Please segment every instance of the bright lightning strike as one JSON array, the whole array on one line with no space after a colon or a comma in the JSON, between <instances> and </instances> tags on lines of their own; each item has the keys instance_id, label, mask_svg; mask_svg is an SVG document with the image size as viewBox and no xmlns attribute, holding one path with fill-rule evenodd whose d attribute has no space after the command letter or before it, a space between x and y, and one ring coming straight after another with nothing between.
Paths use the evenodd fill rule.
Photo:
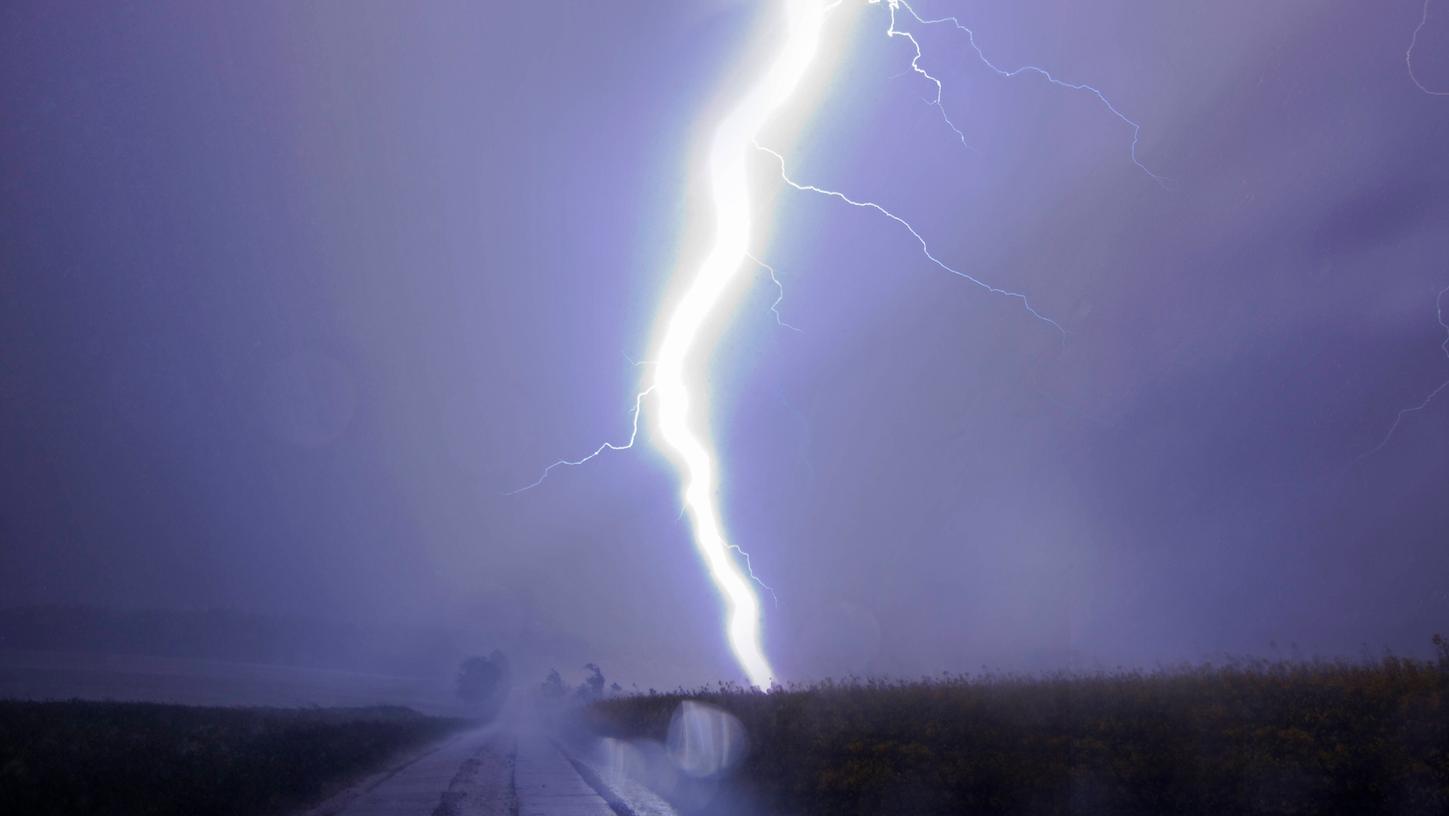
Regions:
<instances>
[{"instance_id":1,"label":"bright lightning strike","mask_svg":"<svg viewBox=\"0 0 1449 816\"><path fill-rule=\"evenodd\" d=\"M783 155L758 143L759 133L793 95L817 52L826 12L839 6L843 0L783 0L787 34L775 61L713 131L705 167L710 199L714 243L698 266L684 273L684 295L668 310L663 334L649 363L649 386L635 396L629 436L623 443L606 442L579 459L561 459L548 466L536 481L511 493L537 488L557 468L583 464L605 453L634 447L646 398L654 397L658 434L682 478L684 514L689 515L697 549L725 602L728 639L735 657L753 685L766 689L776 677L761 644L759 602L751 587L752 580L774 596L774 592L754 575L748 554L725 536L718 502L715 456L707 436L697 429L692 400L697 390L685 375L698 370L692 363L703 328L719 309L727 290L748 260L767 272L779 295L770 307L780 327L800 331L785 321L778 310L785 293L774 268L748 252L754 224L746 161L756 150L768 154L778 163L782 181L796 190L815 193L878 213L906 230L928 262L991 293L1019 301L1024 310L1066 338L1064 327L1034 307L1025 294L994 286L941 260L913 224L876 202L855 199L837 191L795 181L788 175ZM1136 156L1141 128L1093 86L1065 82L1035 65L1007 71L990 62L976 42L974 32L952 17L924 19L904 0L866 0L869 5L885 5L889 12L888 38L903 38L914 47L909 70L933 84L936 92L930 103L964 147L971 148L943 105L943 83L922 66L922 46L911 32L897 28L897 12L903 7L919 25L950 23L966 33L979 59L994 72L1008 78L1031 72L1060 87L1092 93L1113 115L1132 128L1131 161L1161 185L1165 181L1145 167Z\"/></svg>"},{"instance_id":2,"label":"bright lightning strike","mask_svg":"<svg viewBox=\"0 0 1449 816\"><path fill-rule=\"evenodd\" d=\"M736 659L753 685L767 689L776 677L761 644L759 602L750 584L756 580L747 553L726 538L718 505L714 456L707 440L694 426L692 389L686 375L701 331L720 303L729 285L749 259L766 270L781 293L772 308L781 325L791 328L779 316L778 305L784 293L772 268L749 254L753 217L745 167L757 135L796 89L817 51L826 11L840 4L813 0L785 0L786 38L776 60L714 130L706 165L713 219L714 243L690 278L681 298L669 312L663 335L651 359L651 385L636 396L631 433L625 443L605 443L580 459L558 461L548 466L536 481L512 492L521 492L540 485L558 467L580 465L606 452L630 449L638 438L639 419L646 396L655 397L658 432L681 475L685 508L692 522L695 544L714 583L725 599L728 640ZM743 572L733 554L744 559Z\"/></svg>"},{"instance_id":3,"label":"bright lightning strike","mask_svg":"<svg viewBox=\"0 0 1449 816\"><path fill-rule=\"evenodd\" d=\"M1429 9L1431 0L1424 0L1421 17L1417 26L1413 30L1410 41L1405 53L1405 62L1411 80L1422 92L1434 96L1449 96L1449 91L1434 90L1426 86L1416 75L1413 63L1413 54L1419 35L1429 20Z\"/></svg>"},{"instance_id":4,"label":"bright lightning strike","mask_svg":"<svg viewBox=\"0 0 1449 816\"><path fill-rule=\"evenodd\" d=\"M653 385L657 393L659 431L684 480L684 496L694 527L695 543L713 580L725 598L728 636L731 648L752 684L766 689L776 676L761 646L759 602L731 553L717 502L714 458L708 444L694 428L691 419L691 390L686 378L690 355L705 323L720 302L727 287L747 259L752 227L751 199L747 182L746 163L753 141L779 107L791 97L816 53L827 7L817 0L792 0L786 3L787 33L782 49L766 73L714 131L707 163L710 194L714 218L714 244L696 271L682 298L674 306L657 350Z\"/></svg>"}]
</instances>

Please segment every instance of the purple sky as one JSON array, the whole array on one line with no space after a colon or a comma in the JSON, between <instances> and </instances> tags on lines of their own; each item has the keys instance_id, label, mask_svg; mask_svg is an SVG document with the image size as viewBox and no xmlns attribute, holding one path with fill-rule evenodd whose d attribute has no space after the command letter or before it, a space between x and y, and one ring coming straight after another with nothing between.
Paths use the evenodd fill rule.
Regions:
<instances>
[{"instance_id":1,"label":"purple sky","mask_svg":"<svg viewBox=\"0 0 1449 816\"><path fill-rule=\"evenodd\" d=\"M766 606L766 646L784 676L1140 664L1300 646L1302 654L1421 649L1449 612L1449 396L1405 417L1384 449L1365 459L1396 418L1449 377L1434 297L1449 281L1449 100L1415 88L1404 61L1420 2L961 3L920 0L922 14L959 14L999 65L1036 64L1099 88L1142 127L1141 160L1172 183L1165 190L1129 161L1130 131L1090 95L986 71L962 37L944 28L922 31L923 63L945 82L944 103L974 149L966 152L923 99L934 89L909 73L910 45L886 38L883 10L839 64L811 128L786 156L797 179L878 201L912 220L940 257L978 277L1023 292L1068 330L1066 343L1018 306L929 266L895 224L818 196L784 190L769 256L786 290L780 311L802 334L775 325L767 279L754 286L712 361L727 524L781 600ZM706 3L155 3L7 3L0 22L0 600L203 607L440 625L562 667L597 659L615 676L649 685L737 676L719 628L719 605L687 538L671 470L651 447L606 457L510 499L547 462L623 436L662 290L677 261L693 144L764 3ZM1425 85L1449 90L1449 0L1440 0L1419 36L1413 67Z\"/></svg>"}]
</instances>

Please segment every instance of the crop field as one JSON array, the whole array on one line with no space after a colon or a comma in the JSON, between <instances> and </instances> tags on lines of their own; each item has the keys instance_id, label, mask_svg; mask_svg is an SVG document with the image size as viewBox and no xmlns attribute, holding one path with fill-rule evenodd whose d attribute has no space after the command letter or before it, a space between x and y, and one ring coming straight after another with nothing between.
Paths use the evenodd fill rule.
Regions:
<instances>
[{"instance_id":1,"label":"crop field","mask_svg":"<svg viewBox=\"0 0 1449 816\"><path fill-rule=\"evenodd\" d=\"M750 751L723 785L728 794L691 812L726 813L743 806L758 814L1165 814L1449 813L1449 648L1436 637L1441 656L1435 662L1389 657L1370 662L1247 662L1156 671L1036 676L950 676L911 682L856 681L784 688L767 694L728 686L605 700L585 712L593 732L620 738L666 740L672 714L686 698L716 706L738 718L748 736Z\"/></svg>"}]
</instances>

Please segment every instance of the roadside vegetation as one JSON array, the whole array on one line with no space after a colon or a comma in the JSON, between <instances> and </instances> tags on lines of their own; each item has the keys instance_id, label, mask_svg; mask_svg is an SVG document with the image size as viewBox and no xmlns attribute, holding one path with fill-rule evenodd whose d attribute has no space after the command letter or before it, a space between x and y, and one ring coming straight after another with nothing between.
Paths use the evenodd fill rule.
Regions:
<instances>
[{"instance_id":1,"label":"roadside vegetation","mask_svg":"<svg viewBox=\"0 0 1449 816\"><path fill-rule=\"evenodd\" d=\"M0 701L0 811L16 814L219 814L271 814L315 800L335 785L383 763L392 754L440 736L462 725L461 721L428 717L400 707L315 709L209 708L142 703Z\"/></svg>"},{"instance_id":2,"label":"roadside vegetation","mask_svg":"<svg viewBox=\"0 0 1449 816\"><path fill-rule=\"evenodd\" d=\"M726 784L729 802L748 801L759 814L1099 814L1449 814L1449 643L1436 636L1437 660L1390 657L1364 662L1243 662L1147 672L1125 671L1091 674L952 676L909 682L861 680L779 688L767 694L729 686L601 700L584 712L594 730L615 737L665 740L673 713L684 699L715 705L739 718L750 740L750 751Z\"/></svg>"}]
</instances>

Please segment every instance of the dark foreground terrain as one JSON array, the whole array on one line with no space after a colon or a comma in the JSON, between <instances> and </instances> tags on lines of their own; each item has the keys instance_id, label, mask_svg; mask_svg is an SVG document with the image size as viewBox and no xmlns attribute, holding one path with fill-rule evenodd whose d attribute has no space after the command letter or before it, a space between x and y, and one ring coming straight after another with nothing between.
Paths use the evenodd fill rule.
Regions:
<instances>
[{"instance_id":1,"label":"dark foreground terrain","mask_svg":"<svg viewBox=\"0 0 1449 816\"><path fill-rule=\"evenodd\" d=\"M0 700L0 812L21 814L266 814L307 802L326 792L330 786L379 764L395 752L430 740L459 727L461 721L428 717L402 707L315 709L217 708L140 703L88 702L25 702Z\"/></svg>"},{"instance_id":2,"label":"dark foreground terrain","mask_svg":"<svg viewBox=\"0 0 1449 816\"><path fill-rule=\"evenodd\" d=\"M699 813L726 813L743 807L757 814L1181 814L1449 814L1449 649L1436 637L1441 656L1434 662L1389 657L1373 663L1253 663L1162 671L1038 677L954 677L916 682L861 682L797 687L765 694L726 687L596 702L587 713L594 730L618 737L665 740L671 717L683 699L718 705L741 720L750 742L750 752L713 803L684 809Z\"/></svg>"}]
</instances>

